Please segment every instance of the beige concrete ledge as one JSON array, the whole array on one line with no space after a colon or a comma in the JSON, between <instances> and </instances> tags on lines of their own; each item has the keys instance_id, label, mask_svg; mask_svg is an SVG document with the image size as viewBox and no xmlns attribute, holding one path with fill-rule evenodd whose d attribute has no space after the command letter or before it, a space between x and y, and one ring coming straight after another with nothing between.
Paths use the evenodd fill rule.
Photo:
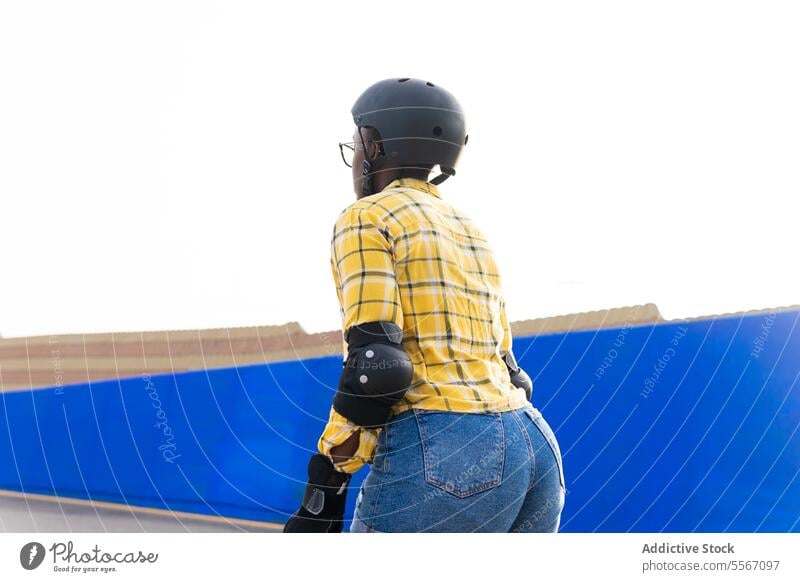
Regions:
<instances>
[{"instance_id":1,"label":"beige concrete ledge","mask_svg":"<svg viewBox=\"0 0 800 582\"><path fill-rule=\"evenodd\" d=\"M180 512L108 502L0 490L0 532L6 533L39 532L104 532L127 533L150 532L278 532L282 530L282 524L184 512Z\"/></svg>"},{"instance_id":2,"label":"beige concrete ledge","mask_svg":"<svg viewBox=\"0 0 800 582\"><path fill-rule=\"evenodd\" d=\"M171 373L328 356L342 356L342 333L338 330L308 335L296 321L281 325L195 330L132 332L92 334L74 334L0 339L0 391L28 389L134 377L146 374ZM656 304L647 304L519 321L511 323L513 336L524 336L642 325L665 322ZM679 321L688 321L783 311L800 308L791 306L685 319Z\"/></svg>"},{"instance_id":3,"label":"beige concrete ledge","mask_svg":"<svg viewBox=\"0 0 800 582\"><path fill-rule=\"evenodd\" d=\"M616 327L624 327L662 322L663 318L655 304L649 303L647 304L616 308L520 321L511 323L512 335L517 336L542 335L546 334L585 330L592 330Z\"/></svg>"}]
</instances>

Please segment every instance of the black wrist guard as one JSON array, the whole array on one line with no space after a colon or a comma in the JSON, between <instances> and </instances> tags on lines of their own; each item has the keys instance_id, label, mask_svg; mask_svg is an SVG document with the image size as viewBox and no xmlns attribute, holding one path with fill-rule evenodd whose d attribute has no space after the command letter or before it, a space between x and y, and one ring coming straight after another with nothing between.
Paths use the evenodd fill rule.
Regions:
<instances>
[{"instance_id":1,"label":"black wrist guard","mask_svg":"<svg viewBox=\"0 0 800 582\"><path fill-rule=\"evenodd\" d=\"M287 522L283 531L287 533L338 533L342 531L347 490L352 475L336 471L330 459L320 454L316 454L311 457L308 467L308 479L301 508L295 512Z\"/></svg>"},{"instance_id":2,"label":"black wrist guard","mask_svg":"<svg viewBox=\"0 0 800 582\"><path fill-rule=\"evenodd\" d=\"M530 401L532 395L533 385L532 380L524 370L518 366L512 351L508 351L503 358L508 369L511 382L515 387L525 390L526 398Z\"/></svg>"},{"instance_id":3,"label":"black wrist guard","mask_svg":"<svg viewBox=\"0 0 800 582\"><path fill-rule=\"evenodd\" d=\"M411 383L413 375L413 367L410 359L402 346L402 330L395 324L388 322L371 322L350 328L347 335L348 356L345 362L338 388L333 400L333 407L337 412L359 426L370 428L382 427L391 415L392 406L402 398Z\"/></svg>"}]
</instances>

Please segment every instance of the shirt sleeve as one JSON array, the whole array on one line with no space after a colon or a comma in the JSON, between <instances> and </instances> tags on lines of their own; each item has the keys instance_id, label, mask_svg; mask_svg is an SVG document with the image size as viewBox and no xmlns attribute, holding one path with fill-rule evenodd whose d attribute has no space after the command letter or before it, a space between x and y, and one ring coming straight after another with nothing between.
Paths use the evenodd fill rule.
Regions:
<instances>
[{"instance_id":1,"label":"shirt sleeve","mask_svg":"<svg viewBox=\"0 0 800 582\"><path fill-rule=\"evenodd\" d=\"M331 268L339 302L344 333L353 326L374 321L391 321L402 328L403 318L394 268L393 247L388 230L378 217L365 208L351 207L343 212L335 223L331 246ZM331 449L345 442L352 434L360 431L359 442L356 453L349 459L333 464L341 472L353 473L372 461L380 429L367 429L354 424L331 408L328 422L318 442L318 451L332 460ZM343 354L346 355L347 345L343 340Z\"/></svg>"},{"instance_id":2,"label":"shirt sleeve","mask_svg":"<svg viewBox=\"0 0 800 582\"><path fill-rule=\"evenodd\" d=\"M334 462L335 469L342 472L354 473L360 469L364 464L372 462L380 429L367 429L354 424L346 418L338 413L331 406L328 422L318 442L318 451L332 460L331 449L347 440L354 433L360 430L359 444L355 454L349 459L338 463Z\"/></svg>"},{"instance_id":3,"label":"shirt sleeve","mask_svg":"<svg viewBox=\"0 0 800 582\"><path fill-rule=\"evenodd\" d=\"M351 207L341 214L335 225L331 247L332 264L339 294L343 329L346 333L352 326L373 321L386 321L394 323L402 328L403 318L398 287L395 275L394 250L389 231L376 214L364 207Z\"/></svg>"}]
</instances>

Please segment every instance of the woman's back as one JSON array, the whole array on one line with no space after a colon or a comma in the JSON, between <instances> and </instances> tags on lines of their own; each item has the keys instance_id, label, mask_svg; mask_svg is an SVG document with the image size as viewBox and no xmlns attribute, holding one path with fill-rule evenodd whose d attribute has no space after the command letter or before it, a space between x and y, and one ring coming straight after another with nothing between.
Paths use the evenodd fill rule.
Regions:
<instances>
[{"instance_id":1,"label":"woman's back","mask_svg":"<svg viewBox=\"0 0 800 582\"><path fill-rule=\"evenodd\" d=\"M442 200L436 187L420 180L399 179L380 193L355 203L367 213L363 219L379 222L389 241L394 265L394 277L402 315L403 345L414 365L414 377L404 400L395 407L395 414L413 408L462 412L496 412L522 408L526 403L525 395L511 384L502 355L510 350L511 340L497 266L485 237L467 217Z\"/></svg>"}]
</instances>

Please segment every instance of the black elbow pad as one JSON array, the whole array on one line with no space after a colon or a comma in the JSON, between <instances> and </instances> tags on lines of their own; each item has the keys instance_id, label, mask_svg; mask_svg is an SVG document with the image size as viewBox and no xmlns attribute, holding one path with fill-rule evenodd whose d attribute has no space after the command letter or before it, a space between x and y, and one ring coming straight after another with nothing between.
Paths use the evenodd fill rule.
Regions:
<instances>
[{"instance_id":1,"label":"black elbow pad","mask_svg":"<svg viewBox=\"0 0 800 582\"><path fill-rule=\"evenodd\" d=\"M413 367L410 359L402 346L402 330L391 322L371 322L352 327L347 333L348 354L333 403L334 410L359 426L370 428L382 427L390 417L392 406L402 398L412 381Z\"/></svg>"},{"instance_id":2,"label":"black elbow pad","mask_svg":"<svg viewBox=\"0 0 800 582\"><path fill-rule=\"evenodd\" d=\"M511 382L515 387L525 390L526 397L529 401L532 395L533 385L532 381L528 374L521 368L518 365L512 352L508 351L503 358L508 369Z\"/></svg>"}]
</instances>

